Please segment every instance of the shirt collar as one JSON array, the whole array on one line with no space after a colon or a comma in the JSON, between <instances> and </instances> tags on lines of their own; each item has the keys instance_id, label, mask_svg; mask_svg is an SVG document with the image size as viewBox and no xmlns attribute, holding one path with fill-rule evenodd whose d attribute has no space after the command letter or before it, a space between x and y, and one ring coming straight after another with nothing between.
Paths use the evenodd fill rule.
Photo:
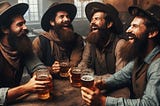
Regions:
<instances>
[{"instance_id":1,"label":"shirt collar","mask_svg":"<svg viewBox=\"0 0 160 106\"><path fill-rule=\"evenodd\" d=\"M152 60L160 51L160 46L156 46L147 56L146 58L145 56L144 62L148 64L150 64Z\"/></svg>"}]
</instances>

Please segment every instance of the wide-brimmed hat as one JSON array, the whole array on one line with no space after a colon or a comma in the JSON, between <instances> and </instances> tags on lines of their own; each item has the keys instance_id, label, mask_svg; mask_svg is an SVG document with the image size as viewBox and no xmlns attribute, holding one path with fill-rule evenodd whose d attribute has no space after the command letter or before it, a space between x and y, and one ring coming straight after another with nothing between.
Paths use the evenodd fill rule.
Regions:
<instances>
[{"instance_id":1,"label":"wide-brimmed hat","mask_svg":"<svg viewBox=\"0 0 160 106\"><path fill-rule=\"evenodd\" d=\"M157 23L157 24L160 29L160 6L155 4L152 4L149 8L145 10L137 6L130 6L128 9L129 13L134 16L137 16L141 14L145 15L146 17L147 18L152 21L152 22Z\"/></svg>"},{"instance_id":2,"label":"wide-brimmed hat","mask_svg":"<svg viewBox=\"0 0 160 106\"><path fill-rule=\"evenodd\" d=\"M27 5L29 4L24 3L20 3L12 5L8 2L4 1L3 1L1 2L0 3L0 23L4 21L5 20L9 19L11 15L15 15L19 14L20 15L24 15L26 11L27 11L29 6Z\"/></svg>"},{"instance_id":3,"label":"wide-brimmed hat","mask_svg":"<svg viewBox=\"0 0 160 106\"><path fill-rule=\"evenodd\" d=\"M56 2L52 4L44 14L41 21L41 26L43 30L48 31L50 28L50 21L56 13L56 12L61 11L66 11L68 13L71 20L72 22L75 17L77 12L77 9L74 4L68 3L60 3Z\"/></svg>"},{"instance_id":4,"label":"wide-brimmed hat","mask_svg":"<svg viewBox=\"0 0 160 106\"><path fill-rule=\"evenodd\" d=\"M112 6L112 5L107 3L105 4L98 2L92 2L88 4L87 5L85 9L85 12L87 17L90 22L91 20L91 19L94 13L98 11L102 11L108 14L109 15L110 15L114 22L117 33L119 34L123 32L123 26L121 21L119 17L119 13L116 8Z\"/></svg>"}]
</instances>

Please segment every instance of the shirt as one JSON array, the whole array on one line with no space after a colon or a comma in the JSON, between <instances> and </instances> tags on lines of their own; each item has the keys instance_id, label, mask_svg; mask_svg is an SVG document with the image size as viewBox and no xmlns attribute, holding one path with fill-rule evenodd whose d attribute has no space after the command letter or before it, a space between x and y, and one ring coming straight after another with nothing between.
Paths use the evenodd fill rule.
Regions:
<instances>
[{"instance_id":1,"label":"shirt","mask_svg":"<svg viewBox=\"0 0 160 106\"><path fill-rule=\"evenodd\" d=\"M109 95L106 99L106 106L160 106L160 58L159 58L155 60L151 63L151 61L154 57L154 56L160 52L160 46L157 46L145 57L144 62L150 64L150 65L147 71L147 83L145 91L144 89L144 93L142 97L143 98L131 99L119 98L109 97ZM134 61L130 61L121 71L119 71L105 81L106 84L109 89L116 88L116 86L120 86L122 85L131 83L131 79L133 67L134 67Z\"/></svg>"}]
</instances>

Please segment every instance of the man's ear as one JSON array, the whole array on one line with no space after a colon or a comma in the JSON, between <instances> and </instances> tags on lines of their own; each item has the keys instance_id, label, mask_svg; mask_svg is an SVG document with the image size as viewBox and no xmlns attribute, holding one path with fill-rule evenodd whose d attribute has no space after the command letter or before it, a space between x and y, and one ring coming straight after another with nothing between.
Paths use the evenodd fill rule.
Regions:
<instances>
[{"instance_id":1,"label":"man's ear","mask_svg":"<svg viewBox=\"0 0 160 106\"><path fill-rule=\"evenodd\" d=\"M53 26L55 25L55 22L52 20L50 20L50 25Z\"/></svg>"},{"instance_id":2,"label":"man's ear","mask_svg":"<svg viewBox=\"0 0 160 106\"><path fill-rule=\"evenodd\" d=\"M155 32L150 32L148 38L154 38L152 37L158 36L156 35L160 32L158 31L153 31Z\"/></svg>"},{"instance_id":3,"label":"man's ear","mask_svg":"<svg viewBox=\"0 0 160 106\"><path fill-rule=\"evenodd\" d=\"M10 31L6 28L3 27L1 28L3 33L6 34L10 33L8 32Z\"/></svg>"},{"instance_id":4,"label":"man's ear","mask_svg":"<svg viewBox=\"0 0 160 106\"><path fill-rule=\"evenodd\" d=\"M114 22L111 22L107 24L107 29L112 27L113 23Z\"/></svg>"}]
</instances>

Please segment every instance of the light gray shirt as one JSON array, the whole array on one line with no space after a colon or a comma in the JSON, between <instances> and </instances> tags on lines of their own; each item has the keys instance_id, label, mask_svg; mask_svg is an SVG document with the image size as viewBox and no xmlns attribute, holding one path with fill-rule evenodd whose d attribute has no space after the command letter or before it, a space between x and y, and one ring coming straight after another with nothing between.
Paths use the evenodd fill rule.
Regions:
<instances>
[{"instance_id":1,"label":"light gray shirt","mask_svg":"<svg viewBox=\"0 0 160 106\"><path fill-rule=\"evenodd\" d=\"M144 60L146 63L150 64L150 65L147 71L147 79L146 90L145 88L144 93L142 97L143 98L131 99L119 98L109 97L109 95L106 99L106 106L160 106L160 58L159 58L155 60L151 63L151 61L154 57L154 56L160 52L160 46L156 46L151 52ZM133 67L134 65L134 61L133 61L129 63L120 71L119 71L116 73L111 77L107 79L106 80L107 86L112 87L120 86L124 84L131 83L131 79Z\"/></svg>"}]
</instances>

